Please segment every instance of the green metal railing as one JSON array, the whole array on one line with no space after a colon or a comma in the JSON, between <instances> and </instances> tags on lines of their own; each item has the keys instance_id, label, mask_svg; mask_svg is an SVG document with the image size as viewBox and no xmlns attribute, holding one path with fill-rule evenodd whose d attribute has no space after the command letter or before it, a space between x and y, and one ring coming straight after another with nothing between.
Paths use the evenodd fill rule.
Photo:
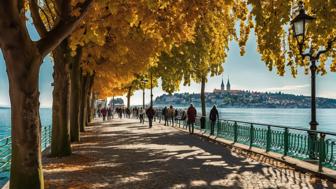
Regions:
<instances>
[{"instance_id":1,"label":"green metal railing","mask_svg":"<svg viewBox=\"0 0 336 189\"><path fill-rule=\"evenodd\" d=\"M4 179L9 178L10 165L11 159L11 145L12 141L10 136L8 137L7 137L0 139L0 173L1 177L0 179ZM51 126L45 126L41 127L41 145L42 151L46 149L50 144L51 142Z\"/></svg>"},{"instance_id":2,"label":"green metal railing","mask_svg":"<svg viewBox=\"0 0 336 189\"><path fill-rule=\"evenodd\" d=\"M322 171L322 167L327 167L336 170L336 133L309 130L305 129L281 126L265 124L247 122L231 120L218 120L215 124L214 135L221 138L237 143L248 145L250 148L255 147L263 149L267 152L275 152L287 156L314 163L319 166L319 171ZM206 118L204 128L201 128L201 124L200 117L198 117L195 124L195 128L210 134L211 128L211 124L210 120ZM186 120L178 120L178 126L186 127ZM156 116L158 120L162 120L160 113Z\"/></svg>"}]
</instances>

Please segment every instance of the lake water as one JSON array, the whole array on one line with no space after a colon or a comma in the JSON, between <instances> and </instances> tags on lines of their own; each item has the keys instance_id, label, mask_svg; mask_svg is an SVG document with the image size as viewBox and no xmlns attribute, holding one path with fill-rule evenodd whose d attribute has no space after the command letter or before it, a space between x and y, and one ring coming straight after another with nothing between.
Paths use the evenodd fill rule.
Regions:
<instances>
[{"instance_id":1,"label":"lake water","mask_svg":"<svg viewBox=\"0 0 336 189\"><path fill-rule=\"evenodd\" d=\"M252 109L244 108L218 108L220 119L226 119L231 120L251 122L256 123L260 123L278 125L299 128L309 129L310 115L310 109L264 109L258 108ZM317 112L318 130L322 131L335 132L336 134L336 109L318 109ZM201 114L201 109L197 106L197 112ZM207 113L209 113L211 108L207 108Z\"/></svg>"},{"instance_id":2,"label":"lake water","mask_svg":"<svg viewBox=\"0 0 336 189\"><path fill-rule=\"evenodd\" d=\"M310 115L310 109L219 109L220 117L226 119L251 122L271 124L287 126L299 128L309 129ZM317 120L319 124L318 130L325 131L331 131L336 133L336 109L317 109Z\"/></svg>"},{"instance_id":3,"label":"lake water","mask_svg":"<svg viewBox=\"0 0 336 189\"><path fill-rule=\"evenodd\" d=\"M9 109L0 109L0 138L2 138L10 135L11 117L11 110ZM41 108L40 110L41 124L44 126L51 125L52 121L52 110L49 108Z\"/></svg>"}]
</instances>

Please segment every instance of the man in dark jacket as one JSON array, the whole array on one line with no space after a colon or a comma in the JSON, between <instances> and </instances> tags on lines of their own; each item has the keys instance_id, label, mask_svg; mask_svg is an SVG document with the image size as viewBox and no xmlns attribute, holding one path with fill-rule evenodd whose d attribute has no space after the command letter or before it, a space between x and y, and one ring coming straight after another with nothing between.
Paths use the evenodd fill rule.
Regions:
<instances>
[{"instance_id":1,"label":"man in dark jacket","mask_svg":"<svg viewBox=\"0 0 336 189\"><path fill-rule=\"evenodd\" d=\"M217 109L215 105L214 105L210 112L209 117L209 118L211 122L211 130L210 134L213 135L214 135L214 130L216 122L219 118L218 110Z\"/></svg>"},{"instance_id":2,"label":"man in dark jacket","mask_svg":"<svg viewBox=\"0 0 336 189\"><path fill-rule=\"evenodd\" d=\"M187 111L188 122L189 132L191 134L195 133L194 132L194 126L196 118L197 112L193 105L194 104L190 104L190 106Z\"/></svg>"},{"instance_id":3,"label":"man in dark jacket","mask_svg":"<svg viewBox=\"0 0 336 189\"><path fill-rule=\"evenodd\" d=\"M153 119L155 114L155 111L151 105L147 110L146 113L147 116L149 121L149 128L153 127L152 126Z\"/></svg>"},{"instance_id":4,"label":"man in dark jacket","mask_svg":"<svg viewBox=\"0 0 336 189\"><path fill-rule=\"evenodd\" d=\"M163 115L165 121L164 126L167 126L168 124L168 110L166 106L165 106L162 111L162 115Z\"/></svg>"}]
</instances>

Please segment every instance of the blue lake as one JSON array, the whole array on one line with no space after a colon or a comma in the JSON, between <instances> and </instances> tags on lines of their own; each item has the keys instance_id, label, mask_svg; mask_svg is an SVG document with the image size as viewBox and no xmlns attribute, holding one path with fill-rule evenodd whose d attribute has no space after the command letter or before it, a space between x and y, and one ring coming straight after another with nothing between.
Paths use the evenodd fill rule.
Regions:
<instances>
[{"instance_id":1,"label":"blue lake","mask_svg":"<svg viewBox=\"0 0 336 189\"><path fill-rule=\"evenodd\" d=\"M278 125L299 128L309 129L310 115L310 109L272 109L250 108L252 109L244 108L218 108L220 119L226 119L231 120L251 122L256 123L260 123ZM317 112L318 130L322 131L335 132L336 134L336 109L318 109ZM198 114L201 113L201 109L198 106L197 109ZM209 113L211 108L207 108L207 113Z\"/></svg>"},{"instance_id":2,"label":"blue lake","mask_svg":"<svg viewBox=\"0 0 336 189\"><path fill-rule=\"evenodd\" d=\"M11 135L10 134L11 118L11 109L0 109L0 138ZM50 108L41 108L40 110L41 124L44 126L51 125L52 121L52 109Z\"/></svg>"}]
</instances>

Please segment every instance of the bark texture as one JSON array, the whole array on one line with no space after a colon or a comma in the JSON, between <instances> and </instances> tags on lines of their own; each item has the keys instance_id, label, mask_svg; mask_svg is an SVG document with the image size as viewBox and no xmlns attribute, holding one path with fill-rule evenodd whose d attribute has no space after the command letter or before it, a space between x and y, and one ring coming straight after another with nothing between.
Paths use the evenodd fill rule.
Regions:
<instances>
[{"instance_id":1,"label":"bark texture","mask_svg":"<svg viewBox=\"0 0 336 189\"><path fill-rule=\"evenodd\" d=\"M88 112L89 110L88 122L90 122L94 119L95 111L95 105L94 107L95 103L96 97L93 90L94 79L94 75L92 75L91 78L89 88L89 92L91 96L89 109Z\"/></svg>"},{"instance_id":2,"label":"bark texture","mask_svg":"<svg viewBox=\"0 0 336 189\"><path fill-rule=\"evenodd\" d=\"M93 95L90 89L89 88L87 102L86 117L84 117L86 124L86 125L90 125L88 124L90 123L92 118L93 118L93 115L91 115L91 111L92 105L91 107L91 102L93 98Z\"/></svg>"},{"instance_id":3,"label":"bark texture","mask_svg":"<svg viewBox=\"0 0 336 189\"><path fill-rule=\"evenodd\" d=\"M65 40L53 51L54 63L54 85L53 96L52 119L52 134L51 151L51 155L59 157L66 156L71 154L70 133L69 108L69 92L70 88L69 69L68 61L69 63L70 53L69 55L67 40Z\"/></svg>"},{"instance_id":4,"label":"bark texture","mask_svg":"<svg viewBox=\"0 0 336 189\"><path fill-rule=\"evenodd\" d=\"M41 133L40 129L39 106L39 92L38 88L39 72L43 57L35 43L31 41L25 26L25 23L19 13L19 6L16 1L0 1L0 46L5 60L9 82L9 92L11 107L11 123L12 127L11 131L12 139L12 153L10 177L10 189L37 188L35 189L43 188L43 176L41 162L41 144L40 137Z\"/></svg>"},{"instance_id":5,"label":"bark texture","mask_svg":"<svg viewBox=\"0 0 336 189\"><path fill-rule=\"evenodd\" d=\"M130 87L128 88L127 97L127 107L129 110L130 106L130 101L132 89L132 87Z\"/></svg>"},{"instance_id":6,"label":"bark texture","mask_svg":"<svg viewBox=\"0 0 336 189\"><path fill-rule=\"evenodd\" d=\"M66 19L51 30L47 32L37 29L45 33L40 40L34 42L31 40L26 27L25 6L26 1L2 0L0 3L0 47L5 60L9 82L9 93L11 104L11 119L12 149L10 179L10 189L44 189L43 175L41 163L41 124L39 114L39 72L42 61L45 56L63 41L74 29L78 25L92 3L92 0L87 0L80 5L81 9L81 14L76 18ZM34 25L38 15L36 7L30 6L33 15ZM70 1L62 5L70 5ZM60 12L65 12L61 9Z\"/></svg>"},{"instance_id":7,"label":"bark texture","mask_svg":"<svg viewBox=\"0 0 336 189\"><path fill-rule=\"evenodd\" d=\"M81 97L82 93L81 84L81 70L80 65L81 49L77 49L77 53L75 57L71 63L71 79L70 106L70 128L71 142L79 142L80 140L80 128L82 128L80 121L81 103Z\"/></svg>"},{"instance_id":8,"label":"bark texture","mask_svg":"<svg viewBox=\"0 0 336 189\"><path fill-rule=\"evenodd\" d=\"M82 90L81 94L81 99L80 116L80 130L81 132L85 132L85 128L87 123L87 102L89 86L89 80L90 80L89 76L83 76L81 86L81 90Z\"/></svg>"}]
</instances>

